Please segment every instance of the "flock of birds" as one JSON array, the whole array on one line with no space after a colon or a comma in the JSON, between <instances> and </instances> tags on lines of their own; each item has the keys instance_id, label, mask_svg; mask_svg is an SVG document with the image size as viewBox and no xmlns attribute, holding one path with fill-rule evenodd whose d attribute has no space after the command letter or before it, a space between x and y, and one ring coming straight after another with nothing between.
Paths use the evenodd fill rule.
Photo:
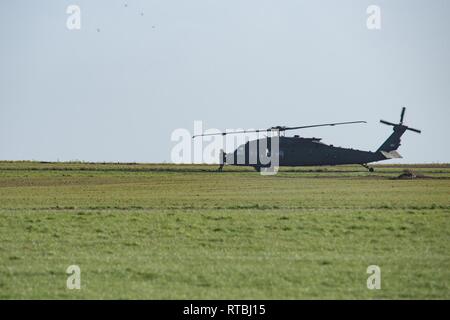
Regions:
<instances>
[{"instance_id":1,"label":"flock of birds","mask_svg":"<svg viewBox=\"0 0 450 320\"><path fill-rule=\"evenodd\" d=\"M141 11L140 14L142 16L144 16L144 11ZM128 7L128 3L125 3L124 6L126 8ZM99 32L102 30L99 28L97 28L97 32ZM155 29L155 27L156 26L152 25L152 29Z\"/></svg>"}]
</instances>

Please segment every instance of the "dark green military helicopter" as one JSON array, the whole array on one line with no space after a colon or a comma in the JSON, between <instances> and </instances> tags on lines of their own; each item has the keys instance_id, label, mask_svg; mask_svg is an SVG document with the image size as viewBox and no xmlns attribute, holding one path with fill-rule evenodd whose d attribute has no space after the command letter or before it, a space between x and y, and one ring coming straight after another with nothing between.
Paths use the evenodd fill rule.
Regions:
<instances>
[{"instance_id":1,"label":"dark green military helicopter","mask_svg":"<svg viewBox=\"0 0 450 320\"><path fill-rule=\"evenodd\" d=\"M320 138L306 138L295 135L292 137L283 136L286 131L325 126L332 126L361 123L367 123L364 121L358 121L322 124L293 127L279 126L273 127L266 129L218 133L193 136L193 138L200 136L234 134L256 132L266 132L272 135L263 138L251 141L239 146L234 152L226 154L221 150L219 171L221 171L224 165L251 166L259 171L263 168L271 167L275 155L277 158L277 166L318 166L331 165L360 164L372 172L373 168L368 166L369 163L402 157L397 151L401 143L400 137L408 130L421 133L421 131L407 126L403 124L406 107L401 110L400 124L395 124L381 119L380 122L387 125L393 126L393 132L383 144L375 151L364 151L347 148L336 147L322 143ZM272 144L274 137L278 138L277 152L273 150Z\"/></svg>"}]
</instances>

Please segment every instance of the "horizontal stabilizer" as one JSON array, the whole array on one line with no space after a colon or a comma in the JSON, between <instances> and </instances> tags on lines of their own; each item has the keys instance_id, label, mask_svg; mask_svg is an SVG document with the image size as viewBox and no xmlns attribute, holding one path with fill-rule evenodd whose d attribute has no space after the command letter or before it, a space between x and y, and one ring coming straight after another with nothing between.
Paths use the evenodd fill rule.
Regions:
<instances>
[{"instance_id":1,"label":"horizontal stabilizer","mask_svg":"<svg viewBox=\"0 0 450 320\"><path fill-rule=\"evenodd\" d=\"M385 151L380 151L383 155L384 157L385 155L386 159L391 159L402 158L402 156L395 150L389 152Z\"/></svg>"}]
</instances>

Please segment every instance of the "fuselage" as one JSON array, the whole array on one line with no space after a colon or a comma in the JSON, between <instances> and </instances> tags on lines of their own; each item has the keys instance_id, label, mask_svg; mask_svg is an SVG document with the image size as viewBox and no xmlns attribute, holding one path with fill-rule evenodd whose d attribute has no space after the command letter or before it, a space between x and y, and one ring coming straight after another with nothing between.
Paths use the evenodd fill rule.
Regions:
<instances>
[{"instance_id":1,"label":"fuselage","mask_svg":"<svg viewBox=\"0 0 450 320\"><path fill-rule=\"evenodd\" d=\"M281 136L278 141L278 153L273 147L271 143L271 138L264 138L248 142L238 147L234 152L226 154L225 158L223 162L227 164L245 166L265 167L272 165L268 160L272 157L278 157L278 166L313 166L332 165L355 164L364 164L387 159L381 152L362 151L349 148L343 148L325 144L319 138L285 137Z\"/></svg>"}]
</instances>

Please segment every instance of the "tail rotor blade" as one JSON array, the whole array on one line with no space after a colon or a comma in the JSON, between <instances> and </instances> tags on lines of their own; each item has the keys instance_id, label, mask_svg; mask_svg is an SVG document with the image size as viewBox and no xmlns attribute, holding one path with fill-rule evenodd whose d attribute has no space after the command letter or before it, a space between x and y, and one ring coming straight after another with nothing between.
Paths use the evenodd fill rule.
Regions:
<instances>
[{"instance_id":1,"label":"tail rotor blade","mask_svg":"<svg viewBox=\"0 0 450 320\"><path fill-rule=\"evenodd\" d=\"M412 128L410 128L408 127L407 129L414 132L419 133L421 133L421 130L416 129Z\"/></svg>"},{"instance_id":2,"label":"tail rotor blade","mask_svg":"<svg viewBox=\"0 0 450 320\"><path fill-rule=\"evenodd\" d=\"M400 121L400 124L403 124L403 121L406 109L404 106L402 109Z\"/></svg>"},{"instance_id":3,"label":"tail rotor blade","mask_svg":"<svg viewBox=\"0 0 450 320\"><path fill-rule=\"evenodd\" d=\"M381 123L388 125L395 126L398 125L384 120L380 120L380 124Z\"/></svg>"}]
</instances>

